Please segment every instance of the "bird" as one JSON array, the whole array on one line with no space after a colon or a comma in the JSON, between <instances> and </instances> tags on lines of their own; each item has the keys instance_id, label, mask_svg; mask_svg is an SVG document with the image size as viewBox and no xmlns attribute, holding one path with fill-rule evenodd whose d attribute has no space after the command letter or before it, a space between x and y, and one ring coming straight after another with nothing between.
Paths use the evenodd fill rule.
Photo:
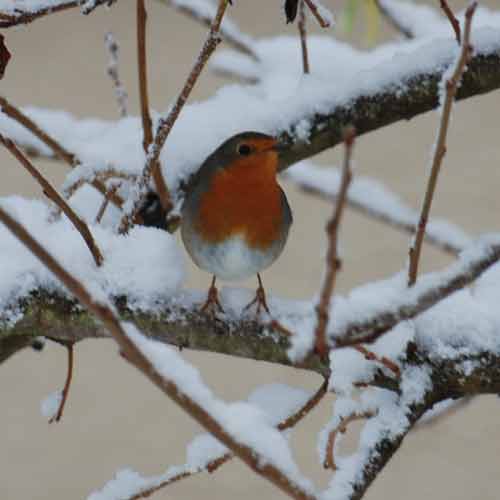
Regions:
<instances>
[{"instance_id":1,"label":"bird","mask_svg":"<svg viewBox=\"0 0 500 500\"><path fill-rule=\"evenodd\" d=\"M237 281L257 275L258 287L254 298L244 309L256 305L257 316L263 308L269 315L269 311L260 272L270 266L281 254L285 246L293 219L292 212L285 194L276 179L281 154L290 147L274 137L259 132L247 131L230 137L209 155L189 182L181 212L181 236L187 252L198 267L212 274L212 281L201 311L224 312L219 300L216 285L216 278L227 281Z\"/></svg>"}]
</instances>

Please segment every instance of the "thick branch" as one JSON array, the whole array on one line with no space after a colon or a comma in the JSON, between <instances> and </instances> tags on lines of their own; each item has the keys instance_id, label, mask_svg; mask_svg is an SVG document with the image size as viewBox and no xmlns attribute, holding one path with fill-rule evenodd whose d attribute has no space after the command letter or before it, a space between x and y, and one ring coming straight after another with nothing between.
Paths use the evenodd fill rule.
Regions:
<instances>
[{"instance_id":1,"label":"thick branch","mask_svg":"<svg viewBox=\"0 0 500 500\"><path fill-rule=\"evenodd\" d=\"M355 127L358 136L402 120L408 120L433 109L439 104L439 84L446 67L401 79L400 91L395 92L393 85L388 85L385 90L370 96L362 95L354 98L348 104L336 107L328 114L317 114L311 118L311 129L306 141L297 141L292 133L283 132L280 137L293 145L284 155L280 171L299 161L317 154L342 142L342 129L347 124L351 124ZM459 100L486 93L500 88L500 52L486 55L477 55L471 58L456 97Z\"/></svg>"}]
</instances>

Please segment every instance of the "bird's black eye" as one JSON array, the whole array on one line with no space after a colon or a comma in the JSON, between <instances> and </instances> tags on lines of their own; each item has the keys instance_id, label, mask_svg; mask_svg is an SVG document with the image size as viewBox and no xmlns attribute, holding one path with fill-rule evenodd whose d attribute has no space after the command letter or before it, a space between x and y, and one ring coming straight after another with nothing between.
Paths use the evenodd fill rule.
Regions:
<instances>
[{"instance_id":1,"label":"bird's black eye","mask_svg":"<svg viewBox=\"0 0 500 500\"><path fill-rule=\"evenodd\" d=\"M243 143L238 145L237 150L238 153L243 156L248 156L251 152L251 147L247 144Z\"/></svg>"}]
</instances>

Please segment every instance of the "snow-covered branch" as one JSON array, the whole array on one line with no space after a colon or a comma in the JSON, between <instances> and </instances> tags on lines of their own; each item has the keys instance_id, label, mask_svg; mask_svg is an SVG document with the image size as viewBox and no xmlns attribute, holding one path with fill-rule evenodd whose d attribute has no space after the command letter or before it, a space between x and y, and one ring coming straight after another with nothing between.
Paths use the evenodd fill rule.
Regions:
<instances>
[{"instance_id":1,"label":"snow-covered branch","mask_svg":"<svg viewBox=\"0 0 500 500\"><path fill-rule=\"evenodd\" d=\"M411 235L418 220L418 212L410 207L395 193L391 191L378 180L364 176L357 176L353 180L347 196L347 206L352 209L368 217L379 221ZM337 168L330 168L320 167L309 162L303 161L287 171L286 178L295 183L306 192L329 201L338 196L340 184L340 174ZM446 220L436 218L429 221L426 228L425 240L436 247L451 254L456 255L472 242L471 238L458 226Z\"/></svg>"},{"instance_id":2,"label":"snow-covered branch","mask_svg":"<svg viewBox=\"0 0 500 500\"><path fill-rule=\"evenodd\" d=\"M118 0L37 0L29 2L25 2L24 8L9 0L2 0L0 3L0 28L6 28L21 24L28 24L39 18L52 14L79 7L83 15L89 14L98 7L103 5L110 6Z\"/></svg>"}]
</instances>

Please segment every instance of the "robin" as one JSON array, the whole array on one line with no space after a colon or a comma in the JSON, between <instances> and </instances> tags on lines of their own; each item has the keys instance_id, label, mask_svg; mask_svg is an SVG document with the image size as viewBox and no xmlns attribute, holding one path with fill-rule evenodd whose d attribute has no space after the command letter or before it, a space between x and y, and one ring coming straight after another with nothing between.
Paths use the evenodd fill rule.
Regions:
<instances>
[{"instance_id":1,"label":"robin","mask_svg":"<svg viewBox=\"0 0 500 500\"><path fill-rule=\"evenodd\" d=\"M262 307L269 313L260 272L271 265L281 254L286 242L292 221L292 214L286 196L276 180L280 152L288 148L275 138L258 132L245 132L236 135L227 140L208 157L190 182L182 209L181 235L187 251L198 267L211 273L213 277L202 311L215 307L223 313L215 284L217 278L230 281L242 280L256 274L258 279L258 286L255 298L245 309L257 304L257 315Z\"/></svg>"}]
</instances>

